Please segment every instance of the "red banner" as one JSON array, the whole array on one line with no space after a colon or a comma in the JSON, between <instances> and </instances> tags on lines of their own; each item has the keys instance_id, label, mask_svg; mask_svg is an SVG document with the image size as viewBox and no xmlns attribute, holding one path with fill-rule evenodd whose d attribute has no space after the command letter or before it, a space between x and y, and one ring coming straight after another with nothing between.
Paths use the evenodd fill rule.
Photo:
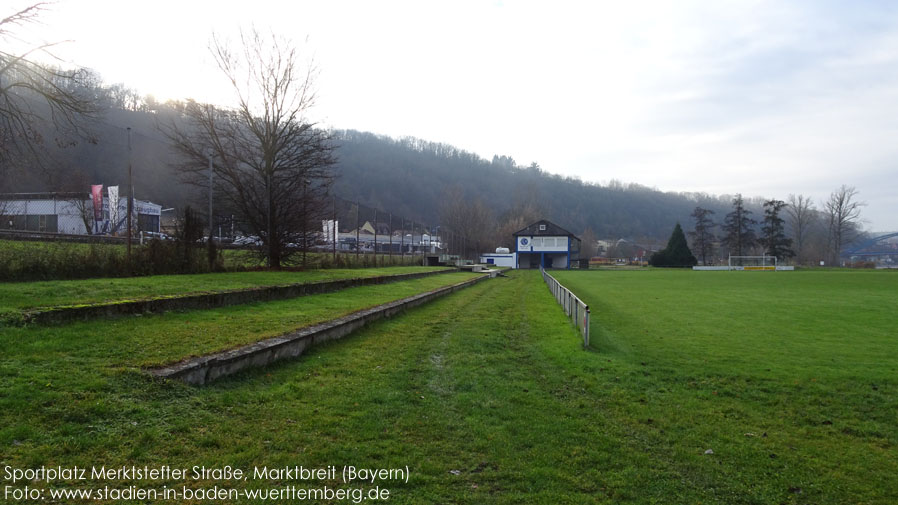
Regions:
<instances>
[{"instance_id":1,"label":"red banner","mask_svg":"<svg viewBox=\"0 0 898 505\"><path fill-rule=\"evenodd\" d=\"M99 185L91 185L91 194L93 203L94 213L94 220L98 222L103 220L103 203L102 192L103 184Z\"/></svg>"}]
</instances>

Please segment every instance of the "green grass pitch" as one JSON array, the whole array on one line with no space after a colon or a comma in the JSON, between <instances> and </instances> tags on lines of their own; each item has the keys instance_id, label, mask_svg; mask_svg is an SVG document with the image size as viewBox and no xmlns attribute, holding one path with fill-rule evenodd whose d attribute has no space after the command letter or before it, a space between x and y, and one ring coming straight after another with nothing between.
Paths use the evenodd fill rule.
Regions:
<instances>
[{"instance_id":1,"label":"green grass pitch","mask_svg":"<svg viewBox=\"0 0 898 505\"><path fill-rule=\"evenodd\" d=\"M59 326L0 329L0 465L151 465L235 467L298 465L411 469L409 482L386 481L391 503L552 504L615 503L824 504L898 502L898 378L895 329L898 276L887 272L825 271L777 273L650 271L557 272L557 278L589 302L592 312L592 348L587 350L536 271L521 271L471 287L337 341L310 348L300 359L242 373L201 388L149 379L139 367L244 340L253 332L265 333L271 325L304 318L303 303L327 309L337 293L265 304ZM377 290L415 290L398 284L348 290L342 296L361 306L374 300ZM254 488L289 484L284 480L262 483L251 480L233 485ZM85 489L105 482L65 483L59 485ZM216 484L210 481L187 483L198 488Z\"/></svg>"}]
</instances>

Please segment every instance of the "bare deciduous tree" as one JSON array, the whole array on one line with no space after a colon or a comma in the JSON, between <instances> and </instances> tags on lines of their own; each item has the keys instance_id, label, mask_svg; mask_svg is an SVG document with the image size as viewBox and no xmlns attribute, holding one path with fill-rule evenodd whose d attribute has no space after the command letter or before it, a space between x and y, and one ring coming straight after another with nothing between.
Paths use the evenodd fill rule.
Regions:
<instances>
[{"instance_id":1,"label":"bare deciduous tree","mask_svg":"<svg viewBox=\"0 0 898 505\"><path fill-rule=\"evenodd\" d=\"M790 221L793 242L795 249L796 260L800 265L806 261L806 246L812 226L817 218L817 213L811 198L800 194L798 195L790 194L788 198L789 204L786 208Z\"/></svg>"},{"instance_id":2,"label":"bare deciduous tree","mask_svg":"<svg viewBox=\"0 0 898 505\"><path fill-rule=\"evenodd\" d=\"M858 191L853 187L843 185L831 193L830 197L824 204L825 213L828 219L828 239L831 265L838 265L843 247L853 241L859 233L859 222L861 208L867 203L857 201Z\"/></svg>"},{"instance_id":3,"label":"bare deciduous tree","mask_svg":"<svg viewBox=\"0 0 898 505\"><path fill-rule=\"evenodd\" d=\"M94 231L94 214L93 203L89 194L85 192L85 193L79 196L74 194L65 200L72 208L76 214L81 220L84 226L87 235L92 235Z\"/></svg>"},{"instance_id":4,"label":"bare deciduous tree","mask_svg":"<svg viewBox=\"0 0 898 505\"><path fill-rule=\"evenodd\" d=\"M513 234L542 218L546 215L546 206L541 190L538 185L527 183L516 187L510 200L513 204L498 220L495 232L495 241L497 246L502 246L514 249L515 245ZM538 170L538 166L534 162L529 169Z\"/></svg>"},{"instance_id":5,"label":"bare deciduous tree","mask_svg":"<svg viewBox=\"0 0 898 505\"><path fill-rule=\"evenodd\" d=\"M326 210L326 200L333 178L331 167L336 161L331 135L310 121L308 114L315 102L314 78L316 73L313 63L301 64L298 50L291 42L274 35L263 35L255 30L241 33L241 44L236 52L230 45L213 36L210 49L218 65L230 83L237 101L237 107L225 109L189 102L184 111L188 128L173 123L162 128L184 161L179 166L187 182L208 190L208 156L213 156L213 189L226 204L262 241L261 251L271 268L278 268L294 251L293 244L307 241L309 231L318 229Z\"/></svg>"},{"instance_id":6,"label":"bare deciduous tree","mask_svg":"<svg viewBox=\"0 0 898 505\"><path fill-rule=\"evenodd\" d=\"M589 259L597 255L598 244L596 235L591 227L587 227L581 234L581 250L580 255L581 259Z\"/></svg>"},{"instance_id":7,"label":"bare deciduous tree","mask_svg":"<svg viewBox=\"0 0 898 505\"><path fill-rule=\"evenodd\" d=\"M460 187L453 187L444 193L444 199L440 207L441 228L444 238L448 241L452 252L461 254L463 257L470 258L483 252L494 245L492 241L494 226L494 218L492 212L486 204L480 198L472 199L466 198Z\"/></svg>"},{"instance_id":8,"label":"bare deciduous tree","mask_svg":"<svg viewBox=\"0 0 898 505\"><path fill-rule=\"evenodd\" d=\"M97 115L97 105L85 90L93 75L85 69L64 70L34 60L37 55L51 55L51 49L59 43L26 44L22 50L6 49L24 44L20 33L35 23L49 5L41 1L0 18L0 127L0 176L5 176L8 169L15 164L22 165L26 162L41 166L48 160L45 147L50 134L57 148L72 145L85 134L81 120Z\"/></svg>"}]
</instances>

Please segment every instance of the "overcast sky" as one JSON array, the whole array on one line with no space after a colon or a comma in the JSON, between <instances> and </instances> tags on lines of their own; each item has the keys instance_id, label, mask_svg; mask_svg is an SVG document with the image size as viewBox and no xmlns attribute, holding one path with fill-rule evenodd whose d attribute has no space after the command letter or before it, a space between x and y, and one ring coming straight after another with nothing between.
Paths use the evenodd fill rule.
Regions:
<instances>
[{"instance_id":1,"label":"overcast sky","mask_svg":"<svg viewBox=\"0 0 898 505\"><path fill-rule=\"evenodd\" d=\"M161 99L190 97L202 101L225 102L223 78L212 64L207 48L212 30L228 35L251 23L302 42L319 66L317 119L325 125L445 142L490 158L495 154L511 155L519 164L539 163L545 170L601 183L614 179L668 190L785 198L791 193L807 194L820 202L840 184L855 186L868 204L863 213L869 229L898 231L898 2L788 1L623 2L423 1L179 1L61 0L31 34L50 40L72 39L56 52L65 60L97 70L108 84L120 82Z\"/></svg>"}]
</instances>

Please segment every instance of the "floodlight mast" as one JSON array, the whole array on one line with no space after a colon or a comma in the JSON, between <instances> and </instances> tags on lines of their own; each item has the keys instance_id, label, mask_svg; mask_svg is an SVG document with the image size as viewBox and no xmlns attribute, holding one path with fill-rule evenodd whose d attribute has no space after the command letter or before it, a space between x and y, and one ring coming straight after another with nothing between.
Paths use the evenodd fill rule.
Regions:
<instances>
[{"instance_id":1,"label":"floodlight mast","mask_svg":"<svg viewBox=\"0 0 898 505\"><path fill-rule=\"evenodd\" d=\"M131 128L132 127L127 127L128 145L128 184L129 192L127 210L127 226L128 230L127 235L127 261L128 267L130 270L131 261L132 229L133 197L132 164Z\"/></svg>"},{"instance_id":2,"label":"floodlight mast","mask_svg":"<svg viewBox=\"0 0 898 505\"><path fill-rule=\"evenodd\" d=\"M212 151L211 151L207 153L208 161L208 181L209 186L208 203L209 234L210 243L213 239L213 169Z\"/></svg>"}]
</instances>

